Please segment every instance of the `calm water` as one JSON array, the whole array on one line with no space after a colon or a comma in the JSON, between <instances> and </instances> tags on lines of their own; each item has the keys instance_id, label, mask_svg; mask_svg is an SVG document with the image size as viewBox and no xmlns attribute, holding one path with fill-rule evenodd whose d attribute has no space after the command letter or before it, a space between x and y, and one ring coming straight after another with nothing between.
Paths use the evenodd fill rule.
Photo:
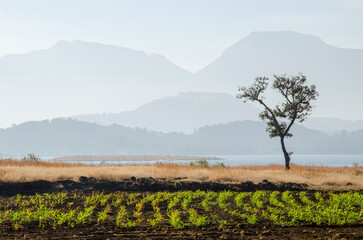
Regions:
<instances>
[{"instance_id":1,"label":"calm water","mask_svg":"<svg viewBox=\"0 0 363 240\"><path fill-rule=\"evenodd\" d=\"M335 167L352 166L358 164L359 166L363 166L363 155L293 155L291 159L291 164L303 165L320 166L330 166ZM221 162L229 166L250 165L257 165L280 164L284 164L284 157L281 155L224 155L220 156L215 156L222 160L209 160L210 164L214 164L218 162ZM154 164L158 162L161 163L168 163L189 164L192 160L178 160L174 161L166 160L144 161L110 161L105 158L103 161L64 161L70 163L80 163L96 165L103 164L107 165L110 164ZM51 158L44 157L43 159L51 161Z\"/></svg>"}]
</instances>

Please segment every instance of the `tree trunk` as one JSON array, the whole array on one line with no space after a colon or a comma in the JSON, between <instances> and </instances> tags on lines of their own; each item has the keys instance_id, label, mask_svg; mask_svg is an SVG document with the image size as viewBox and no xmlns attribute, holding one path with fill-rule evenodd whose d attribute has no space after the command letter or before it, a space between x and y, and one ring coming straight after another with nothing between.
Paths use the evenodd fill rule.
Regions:
<instances>
[{"instance_id":1,"label":"tree trunk","mask_svg":"<svg viewBox=\"0 0 363 240\"><path fill-rule=\"evenodd\" d=\"M289 154L286 149L284 141L284 136L281 136L280 139L283 152L285 160L285 168L286 170L290 170L290 158Z\"/></svg>"}]
</instances>

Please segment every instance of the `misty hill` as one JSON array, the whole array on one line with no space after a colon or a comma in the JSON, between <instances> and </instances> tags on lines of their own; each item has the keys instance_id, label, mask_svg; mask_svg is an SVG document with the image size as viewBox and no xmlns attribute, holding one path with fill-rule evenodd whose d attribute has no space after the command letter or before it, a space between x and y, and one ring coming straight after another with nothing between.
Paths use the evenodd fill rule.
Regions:
<instances>
[{"instance_id":1,"label":"misty hill","mask_svg":"<svg viewBox=\"0 0 363 240\"><path fill-rule=\"evenodd\" d=\"M189 134L200 128L205 126L244 120L259 120L258 116L261 110L250 103L244 103L240 100L229 94L221 93L193 92L186 92L175 96L160 98L143 105L133 111L127 111L119 113L86 114L72 117L77 120L95 123L102 125L110 125L115 124L135 128L146 128L150 130L164 132L164 133L173 132L183 132ZM363 129L363 121L352 121L335 118L319 118L309 117L303 124L305 127L329 133L333 133L343 131L354 131Z\"/></svg>"},{"instance_id":2,"label":"misty hill","mask_svg":"<svg viewBox=\"0 0 363 240\"><path fill-rule=\"evenodd\" d=\"M218 93L186 92L175 96L158 99L143 105L133 111L117 113L110 113L83 115L74 117L78 120L97 123L103 125L107 125L116 124L131 127L146 128L152 130L164 132L178 132L191 133L196 129L209 125L224 123L240 120L257 120L260 110L251 104L245 103L231 95L222 93Z\"/></svg>"},{"instance_id":3,"label":"misty hill","mask_svg":"<svg viewBox=\"0 0 363 240\"><path fill-rule=\"evenodd\" d=\"M117 114L104 114L105 120L92 115L96 121L103 124L116 123L134 127L143 127L163 131L184 131L188 132L205 124L214 124L237 120L252 119L244 115L254 116L243 110L242 119L238 119L229 108L216 104L215 115L208 109L205 113L207 117L203 118L199 106L207 107L205 104L187 107L180 112L167 106L161 111L161 105L157 106L158 101L148 104L152 100L176 95L180 92L194 91L227 93L233 95L237 95L237 86L250 84L256 76L264 75L269 76L275 73L295 74L301 72L307 75L309 84L316 83L320 95L316 103L317 108L313 112L314 117L329 117L352 120L363 119L363 113L360 109L363 98L361 91L363 87L363 69L360 65L363 61L363 50L336 48L325 43L317 37L291 32L255 32L226 49L218 59L195 74L186 71L173 64L164 57L156 54L150 54L126 48L79 41L69 42L61 41L49 49L41 50L25 54L13 54L0 58L0 102L1 112L7 116L0 119L0 126L9 126L27 119L38 120L64 116L76 116L85 114L105 112ZM333 125L334 131L339 129L354 130L361 127L351 122L338 123L328 119L329 124L310 121L308 127ZM120 112L141 107L134 111ZM340 127L344 123L352 127ZM178 103L173 103L177 109ZM227 103L229 100L221 101Z\"/></svg>"},{"instance_id":4,"label":"misty hill","mask_svg":"<svg viewBox=\"0 0 363 240\"><path fill-rule=\"evenodd\" d=\"M338 48L327 44L317 37L288 31L286 32L255 32L242 39L232 46L226 49L219 58L198 72L195 77L196 88L211 91L221 91L235 94L237 90L237 86L243 86L251 84L257 76L267 76L272 77L273 74L296 74L300 72L304 73L308 79L308 83L316 85L320 95L316 103L317 108L314 111L316 116L333 117L347 119L363 119L363 112L359 110L363 101L363 96L361 92L363 88L363 70L362 66L363 58L363 50Z\"/></svg>"},{"instance_id":5,"label":"misty hill","mask_svg":"<svg viewBox=\"0 0 363 240\"><path fill-rule=\"evenodd\" d=\"M187 90L188 80L192 74L175 65L162 56L155 54L147 54L143 52L120 47L87 42L77 41L71 42L61 41L49 49L41 50L25 54L12 54L0 58L0 80L2 84L0 90L0 102L6 102L6 111L12 113L23 114L23 118L43 119L52 116L70 115L93 112L115 112L124 109L132 109L150 100Z\"/></svg>"},{"instance_id":6,"label":"misty hill","mask_svg":"<svg viewBox=\"0 0 363 240\"><path fill-rule=\"evenodd\" d=\"M20 156L29 153L34 153L41 156L82 155L111 155L134 154L140 155L145 154L187 154L196 155L205 154L216 155L239 154L280 154L280 146L277 139L270 140L265 130L265 123L250 121L234 122L205 127L201 128L192 135L187 135L180 133L165 134L158 132L141 129L133 129L117 125L105 126L68 119L56 119L51 121L29 122L0 130L0 154L5 155ZM330 136L318 131L307 129L301 126L293 128L294 137L287 140L288 149L298 154L363 154L363 130Z\"/></svg>"},{"instance_id":7,"label":"misty hill","mask_svg":"<svg viewBox=\"0 0 363 240\"><path fill-rule=\"evenodd\" d=\"M363 129L363 122L362 120L358 121L346 120L347 119L329 118L308 118L307 120L303 122L303 125L308 128L331 133L342 131L349 131L349 132Z\"/></svg>"}]
</instances>

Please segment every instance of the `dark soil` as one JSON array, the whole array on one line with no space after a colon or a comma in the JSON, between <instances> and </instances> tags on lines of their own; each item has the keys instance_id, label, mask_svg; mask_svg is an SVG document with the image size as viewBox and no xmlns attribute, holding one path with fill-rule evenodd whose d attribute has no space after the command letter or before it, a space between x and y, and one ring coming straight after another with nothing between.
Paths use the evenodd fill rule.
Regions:
<instances>
[{"instance_id":1,"label":"dark soil","mask_svg":"<svg viewBox=\"0 0 363 240\"><path fill-rule=\"evenodd\" d=\"M103 225L101 226L94 225L86 227L77 227L73 229L68 228L53 230L55 229L40 230L36 227L25 230L0 229L0 238L3 239L176 239L267 239L358 239L363 239L363 226L327 227L313 227L309 226L293 227L259 226L243 225L219 227L187 227L183 229L176 229L168 226L156 228L150 227L124 228L117 228L113 225Z\"/></svg>"},{"instance_id":2,"label":"dark soil","mask_svg":"<svg viewBox=\"0 0 363 240\"><path fill-rule=\"evenodd\" d=\"M284 191L288 190L293 191L303 191L308 190L308 185L288 182L273 183L266 180L256 184L250 181L238 183L227 183L208 181L202 181L198 182L194 181L188 181L184 178L175 178L171 179L161 178L137 178L133 177L120 181L98 180L92 177L88 178L83 176L77 181L68 180L56 181L46 181L42 180L29 182L20 182L14 183L4 182L0 182L0 196L12 196L18 194L27 194L31 195L37 193L48 193L66 191L101 191L105 193L110 193L118 191L133 192L150 192L167 191L171 192L188 190L221 191L227 190L239 192L262 190L273 190Z\"/></svg>"}]
</instances>

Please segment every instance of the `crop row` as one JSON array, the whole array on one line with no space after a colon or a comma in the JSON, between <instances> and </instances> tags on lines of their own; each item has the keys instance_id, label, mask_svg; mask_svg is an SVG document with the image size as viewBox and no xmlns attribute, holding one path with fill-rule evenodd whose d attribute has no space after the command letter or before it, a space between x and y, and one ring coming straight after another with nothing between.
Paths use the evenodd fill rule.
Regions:
<instances>
[{"instance_id":1,"label":"crop row","mask_svg":"<svg viewBox=\"0 0 363 240\"><path fill-rule=\"evenodd\" d=\"M0 199L0 225L11 226L16 229L35 224L42 228L51 227L55 228L64 226L73 227L80 225L110 223L118 227L130 227L150 225L154 226L167 224L177 228L194 225L195 226L214 225L223 226L233 224L257 224L264 223L289 226L304 225L330 225L363 224L363 194L358 192L338 193L326 193L262 191L240 193L228 191L221 192L189 191L171 193L167 192L149 193L114 193L110 194L96 193L89 195L70 193L39 194L32 196L26 196L18 195L14 197Z\"/></svg>"}]
</instances>

